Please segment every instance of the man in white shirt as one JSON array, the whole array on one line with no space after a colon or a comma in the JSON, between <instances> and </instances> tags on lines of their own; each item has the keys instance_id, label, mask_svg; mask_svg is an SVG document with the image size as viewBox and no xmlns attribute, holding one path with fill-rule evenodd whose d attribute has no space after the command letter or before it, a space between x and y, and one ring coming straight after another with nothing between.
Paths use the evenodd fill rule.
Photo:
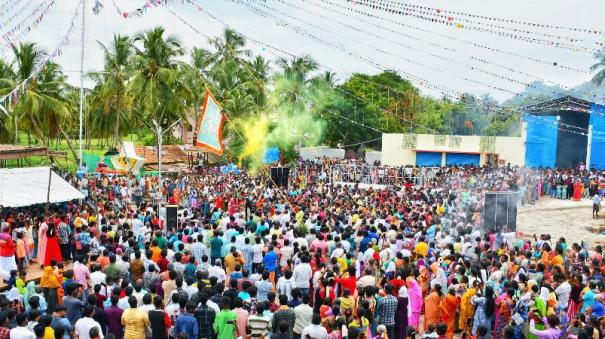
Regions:
<instances>
[{"instance_id":1,"label":"man in white shirt","mask_svg":"<svg viewBox=\"0 0 605 339\"><path fill-rule=\"evenodd\" d=\"M217 281L223 283L226 279L226 273L224 269L220 267L221 263L221 259L216 259L216 260L213 266L209 267L208 271L209 277L215 276L217 279Z\"/></svg>"},{"instance_id":2,"label":"man in white shirt","mask_svg":"<svg viewBox=\"0 0 605 339\"><path fill-rule=\"evenodd\" d=\"M310 297L309 294L303 294L302 299L302 303L294 308L295 318L295 323L293 328L293 332L300 337L303 329L310 325L312 320L313 314L313 308L309 306Z\"/></svg>"},{"instance_id":3,"label":"man in white shirt","mask_svg":"<svg viewBox=\"0 0 605 339\"><path fill-rule=\"evenodd\" d=\"M555 293L557 297L557 301L558 305L567 308L569 301L571 290L571 286L563 274L555 274L555 279L559 285L555 289Z\"/></svg>"},{"instance_id":4,"label":"man in white shirt","mask_svg":"<svg viewBox=\"0 0 605 339\"><path fill-rule=\"evenodd\" d=\"M277 288L277 292L281 295L287 295L289 302L292 298L291 293L292 289L296 288L296 285L294 279L292 278L293 272L290 270L286 270L284 276L283 276L279 278L276 286Z\"/></svg>"},{"instance_id":5,"label":"man in white shirt","mask_svg":"<svg viewBox=\"0 0 605 339\"><path fill-rule=\"evenodd\" d=\"M280 258L280 265L282 266L286 266L287 262L287 260L291 259L294 252L294 250L292 246L290 246L290 241L287 239L283 239L284 245L280 250L281 257Z\"/></svg>"},{"instance_id":6,"label":"man in white shirt","mask_svg":"<svg viewBox=\"0 0 605 339\"><path fill-rule=\"evenodd\" d=\"M312 274L312 270L309 264L309 259L306 255L301 258L301 264L297 265L293 271L293 277L296 287L298 287L304 295L309 294L310 281Z\"/></svg>"},{"instance_id":7,"label":"man in white shirt","mask_svg":"<svg viewBox=\"0 0 605 339\"><path fill-rule=\"evenodd\" d=\"M301 338L307 338L307 337L315 339L327 339L328 335L327 331L324 326L321 325L321 317L318 313L314 313L312 319L312 323L304 328L301 334Z\"/></svg>"},{"instance_id":8,"label":"man in white shirt","mask_svg":"<svg viewBox=\"0 0 605 339\"><path fill-rule=\"evenodd\" d=\"M358 288L364 288L368 286L375 286L376 284L376 279L372 274L371 270L367 268L364 272L364 274L361 278L360 277L356 283L356 284Z\"/></svg>"},{"instance_id":9,"label":"man in white shirt","mask_svg":"<svg viewBox=\"0 0 605 339\"><path fill-rule=\"evenodd\" d=\"M28 319L25 313L20 313L16 315L16 321L18 326L10 330L10 339L36 339L35 334L27 328Z\"/></svg>"},{"instance_id":10,"label":"man in white shirt","mask_svg":"<svg viewBox=\"0 0 605 339\"><path fill-rule=\"evenodd\" d=\"M84 307L83 314L85 316L76 321L75 326L75 332L76 336L80 339L90 339L90 332L92 328L97 327L99 336L102 339L104 338L101 328L100 324L92 318L94 315L95 307L88 305Z\"/></svg>"},{"instance_id":11,"label":"man in white shirt","mask_svg":"<svg viewBox=\"0 0 605 339\"><path fill-rule=\"evenodd\" d=\"M101 268L99 264L93 264L92 267L92 272L90 275L90 279L92 287L94 288L94 286L99 285L106 284L106 274L101 271ZM104 294L104 289L102 289L102 294Z\"/></svg>"},{"instance_id":12,"label":"man in white shirt","mask_svg":"<svg viewBox=\"0 0 605 339\"><path fill-rule=\"evenodd\" d=\"M343 256L344 254L345 253L343 247L342 249L342 244L343 243L339 242L335 244L336 248L332 251L331 258L339 258Z\"/></svg>"}]
</instances>

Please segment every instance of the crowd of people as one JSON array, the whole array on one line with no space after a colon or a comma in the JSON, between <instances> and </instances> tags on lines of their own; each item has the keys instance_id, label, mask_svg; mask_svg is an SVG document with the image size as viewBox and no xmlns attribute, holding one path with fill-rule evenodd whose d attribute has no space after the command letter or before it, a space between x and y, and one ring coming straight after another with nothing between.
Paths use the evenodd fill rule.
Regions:
<instances>
[{"instance_id":1,"label":"crowd of people","mask_svg":"<svg viewBox=\"0 0 605 339\"><path fill-rule=\"evenodd\" d=\"M152 176L65 175L67 180L85 194L86 201L1 211L0 272L7 283L7 293L0 295L0 338L123 338L127 339L194 338L354 339L361 338L452 338L456 335L477 338L599 338L605 334L605 313L602 246L591 247L580 240L553 239L547 234L527 238L511 233L490 234L483 231L483 195L489 191L519 190L522 201L532 202L551 191L550 181L570 178L595 184L595 195L602 196L603 172L535 170L512 167L452 167L439 169L419 186L407 181L378 189L332 184L328 181L330 161L313 161L292 169L289 188L275 187L267 175L250 176L243 170L233 173L209 167L196 174L181 174L164 180L161 186ZM179 208L176 223L166 223L166 206L158 209L154 202L159 196ZM28 279L26 268L35 265L44 270L39 282Z\"/></svg>"}]
</instances>

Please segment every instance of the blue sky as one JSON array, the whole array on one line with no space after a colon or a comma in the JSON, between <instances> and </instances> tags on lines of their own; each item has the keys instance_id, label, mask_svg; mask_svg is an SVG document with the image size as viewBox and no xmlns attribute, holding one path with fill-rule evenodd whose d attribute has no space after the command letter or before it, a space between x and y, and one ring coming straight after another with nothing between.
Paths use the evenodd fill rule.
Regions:
<instances>
[{"instance_id":1,"label":"blue sky","mask_svg":"<svg viewBox=\"0 0 605 339\"><path fill-rule=\"evenodd\" d=\"M400 71L453 90L479 95L488 93L500 100L510 97L509 91L520 91L524 85L484 73L498 74L524 83L539 78L572 87L590 78L590 74L568 71L555 67L466 45L438 34L464 39L526 56L585 70L595 61L591 54L564 50L428 22L415 18L389 14L340 0L328 0L342 5L338 11L348 14L342 15L319 7L334 8L323 0L267 0L264 4L278 12L268 11L290 25L299 27L328 42L328 45L295 33L272 19L258 16L240 4L225 0L196 0L200 5L244 34L297 55L311 54L324 68L335 71L341 81L354 72L377 73L379 69L359 59L371 60L383 67ZM178 4L154 8L140 18L124 19L115 12L114 3L126 12L145 4L144 0L102 0L105 9L97 16L90 11L95 0L87 0L86 49L85 70L99 70L102 66L102 54L97 42L108 43L114 33L131 34L160 25L181 39L186 48L208 46L207 39L191 30L168 12L167 7L207 35L214 36L220 35L224 27L189 4ZM605 2L597 0L585 0L580 3L563 0L499 1L489 0L413 0L404 2L455 11L555 25L605 30L605 20L599 18L605 11ZM57 0L45 18L25 39L38 42L48 50L52 50L64 34L79 0ZM78 28L57 60L69 76L70 81L77 84L79 80L80 36L78 20ZM588 35L560 30L541 30L541 33L584 38L588 40L605 42L605 35ZM369 12L392 22L363 16L344 10L344 6ZM250 49L272 60L273 54L250 43ZM442 96L438 91L420 86L422 92L435 96ZM410 29L402 25L421 27L433 33L425 33ZM472 59L468 56L490 61L487 65ZM45 0L31 0L32 8ZM348 28L334 21L347 24L355 29ZM293 20L280 12L304 21ZM377 23L373 26L358 19ZM385 30L375 25L387 26L390 30ZM516 73L506 70L513 68L521 73ZM462 53L448 52L453 48ZM493 66L492 62L504 67ZM402 23L396 26L392 21ZM477 71L480 67L485 73ZM7 0L0 0L0 5Z\"/></svg>"}]
</instances>

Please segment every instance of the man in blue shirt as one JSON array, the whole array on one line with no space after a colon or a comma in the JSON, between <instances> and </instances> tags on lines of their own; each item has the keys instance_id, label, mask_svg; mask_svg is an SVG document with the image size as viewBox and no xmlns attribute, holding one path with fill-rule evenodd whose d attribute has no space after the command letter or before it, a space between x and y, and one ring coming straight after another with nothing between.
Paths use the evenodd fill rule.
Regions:
<instances>
[{"instance_id":1,"label":"man in blue shirt","mask_svg":"<svg viewBox=\"0 0 605 339\"><path fill-rule=\"evenodd\" d=\"M265 255L263 259L263 263L265 268L269 273L269 279L275 286L275 276L276 272L278 255L274 252L274 248L271 244L268 248L268 251Z\"/></svg>"},{"instance_id":2,"label":"man in blue shirt","mask_svg":"<svg viewBox=\"0 0 605 339\"><path fill-rule=\"evenodd\" d=\"M182 333L186 333L189 339L194 339L198 338L198 325L197 320L193 315L197 306L193 302L189 301L186 306L186 312L178 316L175 323L174 332L175 336Z\"/></svg>"}]
</instances>

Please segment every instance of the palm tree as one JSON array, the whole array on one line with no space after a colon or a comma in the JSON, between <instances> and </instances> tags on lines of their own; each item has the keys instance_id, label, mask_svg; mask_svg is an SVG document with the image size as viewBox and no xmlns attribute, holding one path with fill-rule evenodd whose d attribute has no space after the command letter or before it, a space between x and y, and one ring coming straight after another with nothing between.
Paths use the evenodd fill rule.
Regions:
<instances>
[{"instance_id":1,"label":"palm tree","mask_svg":"<svg viewBox=\"0 0 605 339\"><path fill-rule=\"evenodd\" d=\"M9 112L10 108L6 103L0 103L3 107L0 110L0 142L5 143L9 142L17 138L13 133L15 129L11 124L16 125L16 119L12 119ZM16 76L11 67L11 65L7 64L2 60L0 60L0 89L1 93L0 96L9 92L13 89L14 80ZM17 118L15 114L13 118Z\"/></svg>"},{"instance_id":2,"label":"palm tree","mask_svg":"<svg viewBox=\"0 0 605 339\"><path fill-rule=\"evenodd\" d=\"M177 58L183 55L185 51L178 39L172 35L166 36L164 28L157 27L150 30L139 33L133 38L135 52L132 58L132 70L133 77L129 87L134 98L134 103L140 113L141 122L149 126L151 121L155 119L159 123L165 127L169 125L185 112L188 98L190 98L192 93L185 81L183 68Z\"/></svg>"},{"instance_id":3,"label":"palm tree","mask_svg":"<svg viewBox=\"0 0 605 339\"><path fill-rule=\"evenodd\" d=\"M20 46L10 45L15 56L15 64L13 65L15 76L14 81L4 81L10 88L14 88L21 83L28 79L28 84L21 94L12 113L17 115L19 121L24 118L23 122L44 145L48 146L51 137L59 135L65 139L69 148L77 161L78 157L71 144L71 140L64 127L71 121L71 114L68 103L64 96L68 88L65 77L57 64L48 61L37 76L32 76L44 58L45 54L35 43L20 43Z\"/></svg>"},{"instance_id":4,"label":"palm tree","mask_svg":"<svg viewBox=\"0 0 605 339\"><path fill-rule=\"evenodd\" d=\"M244 74L248 76L248 81L252 83L251 88L252 93L251 93L255 100L256 107L263 107L266 103L266 85L269 80L269 73L271 69L270 62L266 60L260 55L249 61L245 61L247 68L249 72Z\"/></svg>"},{"instance_id":5,"label":"palm tree","mask_svg":"<svg viewBox=\"0 0 605 339\"><path fill-rule=\"evenodd\" d=\"M274 76L274 89L272 95L273 99L271 104L283 107L286 105L291 105L291 110L300 112L304 111L305 107L309 102L306 99L310 93L313 81L314 81L310 74L318 68L318 64L309 56L298 57L290 61L283 59L278 60L278 65L282 68L282 72Z\"/></svg>"},{"instance_id":6,"label":"palm tree","mask_svg":"<svg viewBox=\"0 0 605 339\"><path fill-rule=\"evenodd\" d=\"M595 58L599 61L598 62L590 67L591 72L592 71L597 71L597 73L593 76L592 81L594 83L598 86L600 86L605 80L605 49L603 49L595 54Z\"/></svg>"},{"instance_id":7,"label":"palm tree","mask_svg":"<svg viewBox=\"0 0 605 339\"><path fill-rule=\"evenodd\" d=\"M110 128L104 130L113 130L113 135L112 140L114 145L118 143L121 139L121 131L125 126L128 119L128 113L131 111L133 102L132 97L128 91L128 82L130 77L128 68L130 59L133 53L133 46L130 38L122 35L114 35L114 39L110 46L106 46L98 42L104 53L105 62L103 71L99 72L93 72L89 76L95 80L97 84L95 94L93 101L97 107L102 108L100 114L95 114L95 125L101 123L99 120L107 120L102 124Z\"/></svg>"},{"instance_id":8,"label":"palm tree","mask_svg":"<svg viewBox=\"0 0 605 339\"><path fill-rule=\"evenodd\" d=\"M237 60L235 59L242 59L251 55L250 50L244 49L245 43L245 38L234 30L230 28L226 28L222 38L218 37L209 41L212 46L217 50L213 55L214 64L220 65L226 62L232 62Z\"/></svg>"}]
</instances>

